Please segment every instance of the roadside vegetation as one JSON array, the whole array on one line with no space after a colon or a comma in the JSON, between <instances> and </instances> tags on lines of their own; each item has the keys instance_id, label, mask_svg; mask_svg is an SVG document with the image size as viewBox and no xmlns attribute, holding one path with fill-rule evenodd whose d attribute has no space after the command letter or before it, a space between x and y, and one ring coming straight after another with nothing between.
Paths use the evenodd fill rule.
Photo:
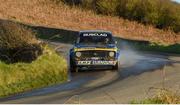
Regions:
<instances>
[{"instance_id":1,"label":"roadside vegetation","mask_svg":"<svg viewBox=\"0 0 180 105\"><path fill-rule=\"evenodd\" d=\"M42 48L38 40L37 40L34 32L26 27L23 26L19 24L13 22L3 21L1 22L0 23L0 59L6 62L7 63L24 62L30 62L33 60L35 60L38 56L42 54Z\"/></svg>"},{"instance_id":2,"label":"roadside vegetation","mask_svg":"<svg viewBox=\"0 0 180 105\"><path fill-rule=\"evenodd\" d=\"M160 89L158 92L158 94L151 98L147 98L147 99L140 101L132 101L131 104L179 104L180 102L180 96L177 92L176 90L176 93L166 89Z\"/></svg>"},{"instance_id":3,"label":"roadside vegetation","mask_svg":"<svg viewBox=\"0 0 180 105\"><path fill-rule=\"evenodd\" d=\"M135 40L121 39L117 38L117 41L119 41L119 45L122 47L124 46L126 47L127 45L134 49L134 50L143 51L159 52L165 53L169 53L180 54L180 44L176 43L178 44L171 44L173 45L159 43L155 43L146 41L139 41Z\"/></svg>"},{"instance_id":4,"label":"roadside vegetation","mask_svg":"<svg viewBox=\"0 0 180 105\"><path fill-rule=\"evenodd\" d=\"M109 0L111 1L107 0L52 0L55 1L57 3L61 1L72 6L76 5L77 6L84 9L88 9L92 10L98 14L123 17L125 19L133 20L137 21L146 25L149 24L153 25L155 27L162 29L170 29L177 33L180 32L180 5L171 1L172 0Z\"/></svg>"},{"instance_id":5,"label":"roadside vegetation","mask_svg":"<svg viewBox=\"0 0 180 105\"><path fill-rule=\"evenodd\" d=\"M145 44L141 43L142 44L138 43L134 43L134 47L139 50L142 51L147 51L160 52L169 53L180 54L180 44L168 45L166 45L154 43Z\"/></svg>"},{"instance_id":6,"label":"roadside vegetation","mask_svg":"<svg viewBox=\"0 0 180 105\"><path fill-rule=\"evenodd\" d=\"M61 56L56 53L52 48L48 47L48 45L40 43L36 38L35 33L30 29L22 25L16 23L10 22L1 22L0 25L0 97L11 95L30 90L58 83L60 83L67 80L67 64L65 59Z\"/></svg>"}]
</instances>

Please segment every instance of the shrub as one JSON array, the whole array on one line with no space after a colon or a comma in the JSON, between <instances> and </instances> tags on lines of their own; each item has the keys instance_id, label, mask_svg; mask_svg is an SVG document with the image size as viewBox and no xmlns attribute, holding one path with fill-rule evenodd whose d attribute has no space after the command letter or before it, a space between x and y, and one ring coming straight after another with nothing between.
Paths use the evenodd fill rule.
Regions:
<instances>
[{"instance_id":1,"label":"shrub","mask_svg":"<svg viewBox=\"0 0 180 105\"><path fill-rule=\"evenodd\" d=\"M70 5L77 5L82 4L82 0L49 0L52 1L58 4L58 3L62 2L67 4Z\"/></svg>"},{"instance_id":2,"label":"shrub","mask_svg":"<svg viewBox=\"0 0 180 105\"><path fill-rule=\"evenodd\" d=\"M92 10L96 11L96 1L94 0L83 0L83 3L82 1L80 6L84 7L83 8Z\"/></svg>"},{"instance_id":3,"label":"shrub","mask_svg":"<svg viewBox=\"0 0 180 105\"><path fill-rule=\"evenodd\" d=\"M19 24L11 22L1 22L0 25L0 48L14 48L26 46L32 44L37 44L37 40L35 36L35 33L31 30Z\"/></svg>"},{"instance_id":4,"label":"shrub","mask_svg":"<svg viewBox=\"0 0 180 105\"><path fill-rule=\"evenodd\" d=\"M22 62L26 61L29 62L37 58L42 52L42 50L39 44L37 38L36 40L35 34L33 31L22 25L16 23L10 22L1 22L0 25L0 59L9 63L17 62L22 61Z\"/></svg>"},{"instance_id":5,"label":"shrub","mask_svg":"<svg viewBox=\"0 0 180 105\"><path fill-rule=\"evenodd\" d=\"M107 15L117 15L116 10L117 10L118 2L120 0L97 0L96 3L96 12Z\"/></svg>"},{"instance_id":6,"label":"shrub","mask_svg":"<svg viewBox=\"0 0 180 105\"><path fill-rule=\"evenodd\" d=\"M118 14L118 16L120 16L131 20L135 20L145 24L151 24L158 28L163 29L170 29L176 31L174 32L179 32L180 30L180 6L177 4L173 4L171 1L167 0L120 0L119 5L117 10Z\"/></svg>"}]
</instances>

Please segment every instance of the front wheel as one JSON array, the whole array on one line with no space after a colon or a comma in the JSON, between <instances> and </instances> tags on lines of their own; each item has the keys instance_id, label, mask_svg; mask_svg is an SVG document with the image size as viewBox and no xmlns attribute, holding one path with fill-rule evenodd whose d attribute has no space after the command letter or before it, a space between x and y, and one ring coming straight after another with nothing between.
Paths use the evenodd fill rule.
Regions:
<instances>
[{"instance_id":1,"label":"front wheel","mask_svg":"<svg viewBox=\"0 0 180 105\"><path fill-rule=\"evenodd\" d=\"M112 67L112 70L118 71L119 69L119 62L117 62L115 66Z\"/></svg>"},{"instance_id":2,"label":"front wheel","mask_svg":"<svg viewBox=\"0 0 180 105\"><path fill-rule=\"evenodd\" d=\"M72 67L70 67L70 71L73 72L78 72L78 68L74 66Z\"/></svg>"},{"instance_id":3,"label":"front wheel","mask_svg":"<svg viewBox=\"0 0 180 105\"><path fill-rule=\"evenodd\" d=\"M73 72L78 72L78 67L74 65L73 61L70 57L70 71Z\"/></svg>"}]
</instances>

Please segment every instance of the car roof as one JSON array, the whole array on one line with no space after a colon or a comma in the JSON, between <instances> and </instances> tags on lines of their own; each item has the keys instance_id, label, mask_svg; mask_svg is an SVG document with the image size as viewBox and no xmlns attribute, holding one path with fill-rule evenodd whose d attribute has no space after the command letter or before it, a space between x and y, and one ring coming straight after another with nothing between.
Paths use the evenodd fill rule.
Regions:
<instances>
[{"instance_id":1,"label":"car roof","mask_svg":"<svg viewBox=\"0 0 180 105\"><path fill-rule=\"evenodd\" d=\"M84 31L79 31L80 33L89 32L99 32L108 33L112 34L112 32L103 30L82 30Z\"/></svg>"}]
</instances>

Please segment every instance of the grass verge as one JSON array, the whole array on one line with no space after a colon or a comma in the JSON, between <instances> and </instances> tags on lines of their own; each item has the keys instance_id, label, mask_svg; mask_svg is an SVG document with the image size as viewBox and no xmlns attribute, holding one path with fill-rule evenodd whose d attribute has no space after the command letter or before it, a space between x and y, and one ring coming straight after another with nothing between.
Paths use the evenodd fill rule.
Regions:
<instances>
[{"instance_id":1,"label":"grass verge","mask_svg":"<svg viewBox=\"0 0 180 105\"><path fill-rule=\"evenodd\" d=\"M138 101L132 101L131 104L180 104L180 95L178 95L177 91L176 93L169 90L163 89L162 90L158 92L158 93L155 97L144 99L146 100Z\"/></svg>"},{"instance_id":2,"label":"grass verge","mask_svg":"<svg viewBox=\"0 0 180 105\"><path fill-rule=\"evenodd\" d=\"M180 44L166 45L154 43L150 43L146 44L142 43L133 43L135 44L131 46L134 46L137 50L144 51L149 51L158 52L167 53L180 54Z\"/></svg>"},{"instance_id":3,"label":"grass verge","mask_svg":"<svg viewBox=\"0 0 180 105\"><path fill-rule=\"evenodd\" d=\"M33 89L42 87L55 84L58 83L60 83L67 80L67 64L65 59L61 56L60 56L53 50L47 46L45 46L44 49L43 54L36 60L31 63L21 63L7 64L1 61L0 62L0 97L6 96L10 95L15 94Z\"/></svg>"},{"instance_id":4,"label":"grass verge","mask_svg":"<svg viewBox=\"0 0 180 105\"><path fill-rule=\"evenodd\" d=\"M153 52L164 53L179 54L180 54L180 44L176 43L177 44L164 44L158 43L152 42L154 43L147 41L141 41L133 40L118 38L115 39L118 41L118 44L120 47L121 48L131 47L129 48L132 49L139 51L148 51Z\"/></svg>"}]
</instances>

